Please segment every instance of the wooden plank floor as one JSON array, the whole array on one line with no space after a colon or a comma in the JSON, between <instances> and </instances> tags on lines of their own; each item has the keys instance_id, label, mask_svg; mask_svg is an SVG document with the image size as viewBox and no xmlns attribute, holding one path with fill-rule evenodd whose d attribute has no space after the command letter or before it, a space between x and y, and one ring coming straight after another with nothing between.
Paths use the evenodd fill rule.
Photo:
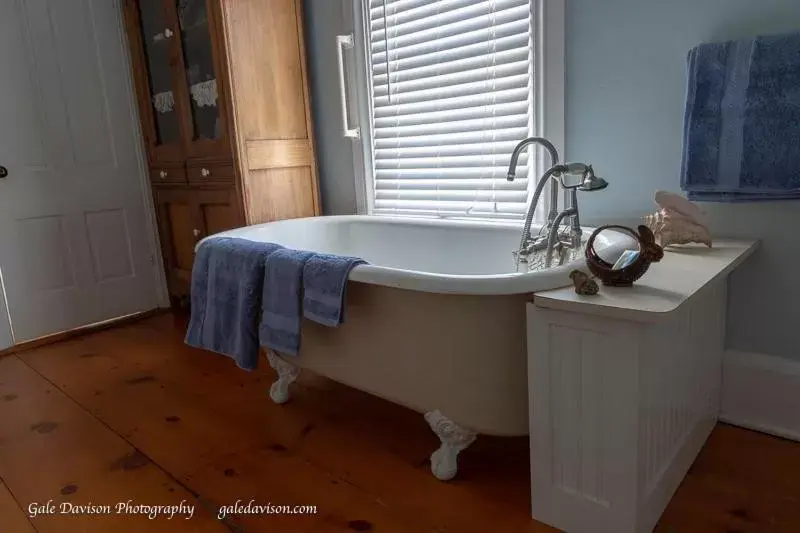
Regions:
<instances>
[{"instance_id":1,"label":"wooden plank floor","mask_svg":"<svg viewBox=\"0 0 800 533\"><path fill-rule=\"evenodd\" d=\"M274 374L265 362L257 372L246 373L221 356L188 348L182 342L182 319L165 314L126 326L0 358L0 532L65 532L152 531L318 533L363 531L398 532L546 532L555 530L529 519L528 439L481 438L462 455L459 477L449 484L437 481L429 474L427 457L438 443L419 414L310 374L301 377L291 402L279 407L268 401L267 390ZM800 444L720 424L661 519L658 533L800 532ZM44 514L29 518L29 504L113 505L126 500L148 505L194 505L194 515L150 518L143 515L78 515ZM237 514L218 521L218 507L238 501L278 505L317 505L318 514L309 516Z\"/></svg>"}]
</instances>

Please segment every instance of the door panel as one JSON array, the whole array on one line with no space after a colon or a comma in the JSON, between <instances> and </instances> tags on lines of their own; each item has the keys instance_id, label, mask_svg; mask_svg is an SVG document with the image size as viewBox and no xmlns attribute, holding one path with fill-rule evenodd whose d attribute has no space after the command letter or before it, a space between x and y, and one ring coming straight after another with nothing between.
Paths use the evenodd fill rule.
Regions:
<instances>
[{"instance_id":1,"label":"door panel","mask_svg":"<svg viewBox=\"0 0 800 533\"><path fill-rule=\"evenodd\" d=\"M10 0L0 3L0 63L5 70L0 82L0 116L5 124L0 133L0 165L8 167L9 175L0 181L0 261L11 320L17 342L156 307L157 288L140 177L141 165L127 62L123 48L118 3L101 0Z\"/></svg>"}]
</instances>

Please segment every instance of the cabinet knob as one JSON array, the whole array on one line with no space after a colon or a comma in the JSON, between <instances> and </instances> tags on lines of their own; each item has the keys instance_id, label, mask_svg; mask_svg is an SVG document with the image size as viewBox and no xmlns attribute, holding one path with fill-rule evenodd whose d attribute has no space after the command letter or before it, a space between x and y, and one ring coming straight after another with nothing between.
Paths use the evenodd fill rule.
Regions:
<instances>
[{"instance_id":1,"label":"cabinet knob","mask_svg":"<svg viewBox=\"0 0 800 533\"><path fill-rule=\"evenodd\" d=\"M165 170L161 170L159 173L159 175L161 179L165 179L168 175L167 171Z\"/></svg>"},{"instance_id":2,"label":"cabinet knob","mask_svg":"<svg viewBox=\"0 0 800 533\"><path fill-rule=\"evenodd\" d=\"M201 168L201 170L200 172L202 177L207 177L211 175L211 171L209 169L205 168Z\"/></svg>"},{"instance_id":3,"label":"cabinet knob","mask_svg":"<svg viewBox=\"0 0 800 533\"><path fill-rule=\"evenodd\" d=\"M193 230L193 234L195 237L199 237L201 234L200 230L199 229L195 229Z\"/></svg>"},{"instance_id":4,"label":"cabinet knob","mask_svg":"<svg viewBox=\"0 0 800 533\"><path fill-rule=\"evenodd\" d=\"M173 33L173 31L168 28L164 30L164 36L168 39L172 37Z\"/></svg>"}]
</instances>

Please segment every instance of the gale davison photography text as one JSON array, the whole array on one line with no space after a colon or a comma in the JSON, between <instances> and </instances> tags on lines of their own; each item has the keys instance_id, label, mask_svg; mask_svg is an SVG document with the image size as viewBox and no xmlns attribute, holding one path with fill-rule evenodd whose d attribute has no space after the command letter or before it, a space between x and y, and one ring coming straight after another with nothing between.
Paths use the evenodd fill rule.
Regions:
<instances>
[{"instance_id":1,"label":"gale davison photography text","mask_svg":"<svg viewBox=\"0 0 800 533\"><path fill-rule=\"evenodd\" d=\"M70 502L63 502L57 503L49 499L46 503L34 502L28 505L28 518L51 515L143 515L152 520L160 517L171 519L177 516L188 520L193 517L195 509L194 504L190 504L183 500L178 505L149 505L137 504L132 499L112 505L98 505L91 502L84 504L78 504ZM221 506L217 513L217 519L224 520L228 515L249 514L317 514L317 505L289 505L257 504L254 499L246 503L242 500L237 500L234 504Z\"/></svg>"},{"instance_id":2,"label":"gale davison photography text","mask_svg":"<svg viewBox=\"0 0 800 533\"><path fill-rule=\"evenodd\" d=\"M151 519L162 517L169 519L178 516L188 520L193 517L195 508L193 504L188 504L184 499L178 505L149 505L137 504L132 499L112 505L97 505L90 502L83 504L77 504L69 502L55 503L52 499L44 503L34 502L28 505L28 514L30 518L49 515L67 515L71 514L78 515L108 515L112 514L123 515L144 515Z\"/></svg>"}]
</instances>

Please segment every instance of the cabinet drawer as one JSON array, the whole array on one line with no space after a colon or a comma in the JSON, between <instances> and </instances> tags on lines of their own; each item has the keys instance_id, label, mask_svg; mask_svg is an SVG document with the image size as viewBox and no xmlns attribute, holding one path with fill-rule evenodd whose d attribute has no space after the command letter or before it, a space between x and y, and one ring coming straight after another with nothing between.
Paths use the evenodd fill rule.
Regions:
<instances>
[{"instance_id":1,"label":"cabinet drawer","mask_svg":"<svg viewBox=\"0 0 800 533\"><path fill-rule=\"evenodd\" d=\"M155 186L162 185L186 184L187 181L185 168L181 167L150 167L150 175L151 181Z\"/></svg>"},{"instance_id":2,"label":"cabinet drawer","mask_svg":"<svg viewBox=\"0 0 800 533\"><path fill-rule=\"evenodd\" d=\"M208 184L232 184L234 181L234 168L232 164L209 164L211 165L191 166L187 169L189 183L197 185Z\"/></svg>"}]
</instances>

